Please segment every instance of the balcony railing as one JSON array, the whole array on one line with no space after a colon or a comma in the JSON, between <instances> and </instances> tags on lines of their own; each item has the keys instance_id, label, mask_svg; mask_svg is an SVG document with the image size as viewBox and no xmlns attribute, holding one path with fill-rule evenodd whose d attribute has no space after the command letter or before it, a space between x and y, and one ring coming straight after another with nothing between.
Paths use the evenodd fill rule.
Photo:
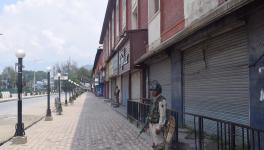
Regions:
<instances>
[{"instance_id":1,"label":"balcony railing","mask_svg":"<svg viewBox=\"0 0 264 150\"><path fill-rule=\"evenodd\" d=\"M177 148L180 144L178 143L184 143L183 138L179 139L179 134L184 134L183 132L179 132L182 130L179 125L182 121L183 128L188 129L188 133L184 133L189 135L188 144L192 146L195 150L231 150L264 150L264 129L253 128L249 126L227 121L209 117L195 114L187 113L183 113L167 109L167 116L173 116L176 122L175 123L176 127L174 132L173 145L172 146ZM143 102L135 101L128 101L127 114L128 118L135 120L138 126L141 124L144 124L149 113L150 105Z\"/></svg>"}]
</instances>

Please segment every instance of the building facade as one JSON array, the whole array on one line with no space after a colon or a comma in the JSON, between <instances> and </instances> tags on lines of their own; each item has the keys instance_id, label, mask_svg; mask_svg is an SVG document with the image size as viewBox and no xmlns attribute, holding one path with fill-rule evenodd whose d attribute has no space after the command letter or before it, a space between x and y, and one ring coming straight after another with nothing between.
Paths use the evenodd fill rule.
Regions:
<instances>
[{"instance_id":1,"label":"building facade","mask_svg":"<svg viewBox=\"0 0 264 150\"><path fill-rule=\"evenodd\" d=\"M94 66L92 71L93 79L93 92L94 92L96 96L100 96L100 97L104 96L104 97L108 95L106 88L105 79L105 66L103 54L103 49L101 48L100 47L97 51L94 63Z\"/></svg>"},{"instance_id":2,"label":"building facade","mask_svg":"<svg viewBox=\"0 0 264 150\"><path fill-rule=\"evenodd\" d=\"M120 95L119 99L122 106L126 107L129 100L134 100L139 101L143 94L142 85L145 80L143 78L143 68L136 66L134 62L145 53L147 42L148 44L147 19L147 15L146 11L148 6L145 0L114 0L108 2L106 13L100 39L100 44L103 44L104 53L104 57L106 65L106 79L107 87L109 94L107 98L115 100L114 91L117 86L120 90Z\"/></svg>"},{"instance_id":3,"label":"building facade","mask_svg":"<svg viewBox=\"0 0 264 150\"><path fill-rule=\"evenodd\" d=\"M104 45L103 49L107 75L106 80L108 84L109 95L112 95L114 89L117 85L121 91L120 98L124 106L127 106L127 101L132 100L138 101L142 98L151 98L147 91L149 81L155 80L159 81L163 89L163 95L167 98L168 108L183 113L185 112L233 122L259 128L264 128L264 91L263 82L264 74L262 70L264 49L264 18L263 0L160 0L114 0L109 1L103 26L101 35L100 44ZM107 98L114 98L113 95Z\"/></svg>"}]
</instances>

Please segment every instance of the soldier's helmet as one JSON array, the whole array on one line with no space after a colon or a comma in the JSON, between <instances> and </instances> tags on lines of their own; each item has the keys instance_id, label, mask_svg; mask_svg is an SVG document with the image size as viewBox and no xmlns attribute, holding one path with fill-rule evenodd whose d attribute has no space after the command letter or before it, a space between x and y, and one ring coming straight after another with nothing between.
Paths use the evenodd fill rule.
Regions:
<instances>
[{"instance_id":1,"label":"soldier's helmet","mask_svg":"<svg viewBox=\"0 0 264 150\"><path fill-rule=\"evenodd\" d=\"M159 93L162 93L162 88L160 84L157 80L154 80L150 82L149 86L149 90L151 91L155 91Z\"/></svg>"}]
</instances>

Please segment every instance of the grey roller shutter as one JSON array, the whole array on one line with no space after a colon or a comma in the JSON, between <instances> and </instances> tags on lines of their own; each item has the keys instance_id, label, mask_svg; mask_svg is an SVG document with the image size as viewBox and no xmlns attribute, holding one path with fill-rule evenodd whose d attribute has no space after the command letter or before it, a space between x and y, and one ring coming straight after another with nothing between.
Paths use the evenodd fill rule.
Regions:
<instances>
[{"instance_id":1,"label":"grey roller shutter","mask_svg":"<svg viewBox=\"0 0 264 150\"><path fill-rule=\"evenodd\" d=\"M114 77L111 81L111 98L112 100L116 100L116 98L114 94L115 92L116 84L116 80Z\"/></svg>"},{"instance_id":2,"label":"grey roller shutter","mask_svg":"<svg viewBox=\"0 0 264 150\"><path fill-rule=\"evenodd\" d=\"M127 106L127 102L129 98L129 75L122 75L122 104L126 106Z\"/></svg>"},{"instance_id":3,"label":"grey roller shutter","mask_svg":"<svg viewBox=\"0 0 264 150\"><path fill-rule=\"evenodd\" d=\"M149 76L150 81L156 80L161 84L162 88L162 95L166 98L167 102L168 109L169 108L171 108L171 61L168 57L160 61L150 64Z\"/></svg>"},{"instance_id":4,"label":"grey roller shutter","mask_svg":"<svg viewBox=\"0 0 264 150\"><path fill-rule=\"evenodd\" d=\"M210 39L186 50L183 53L183 64L184 86L184 95L185 111L191 113L203 115L244 124L249 124L249 72L248 63L247 36L245 27L243 27L232 31Z\"/></svg>"}]
</instances>

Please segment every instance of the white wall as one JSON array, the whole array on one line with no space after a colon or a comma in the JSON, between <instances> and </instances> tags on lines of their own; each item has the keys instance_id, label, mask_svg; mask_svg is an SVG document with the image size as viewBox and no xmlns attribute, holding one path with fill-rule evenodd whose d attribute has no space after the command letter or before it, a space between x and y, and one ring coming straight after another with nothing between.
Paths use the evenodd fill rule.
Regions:
<instances>
[{"instance_id":1,"label":"white wall","mask_svg":"<svg viewBox=\"0 0 264 150\"><path fill-rule=\"evenodd\" d=\"M158 46L160 43L160 12L156 12L158 13L156 14L151 18L150 18L148 26L148 38L149 46L149 50L151 50Z\"/></svg>"},{"instance_id":2,"label":"white wall","mask_svg":"<svg viewBox=\"0 0 264 150\"><path fill-rule=\"evenodd\" d=\"M109 81L109 90L108 88L109 92L108 90L109 94L109 99L113 98L112 97L112 91L111 86L112 88L112 83L110 79Z\"/></svg>"},{"instance_id":3,"label":"white wall","mask_svg":"<svg viewBox=\"0 0 264 150\"><path fill-rule=\"evenodd\" d=\"M131 80L132 84L131 82L132 87L131 90L132 88L131 93L132 91L131 96L132 100L139 100L140 98L141 85L140 80L140 71L139 71L132 73L132 78L131 76L132 80L131 78L132 82Z\"/></svg>"},{"instance_id":4,"label":"white wall","mask_svg":"<svg viewBox=\"0 0 264 150\"><path fill-rule=\"evenodd\" d=\"M184 7L185 23L186 23L185 26L188 26L194 21L203 15L211 11L217 7L219 3L218 0L184 0Z\"/></svg>"}]
</instances>

